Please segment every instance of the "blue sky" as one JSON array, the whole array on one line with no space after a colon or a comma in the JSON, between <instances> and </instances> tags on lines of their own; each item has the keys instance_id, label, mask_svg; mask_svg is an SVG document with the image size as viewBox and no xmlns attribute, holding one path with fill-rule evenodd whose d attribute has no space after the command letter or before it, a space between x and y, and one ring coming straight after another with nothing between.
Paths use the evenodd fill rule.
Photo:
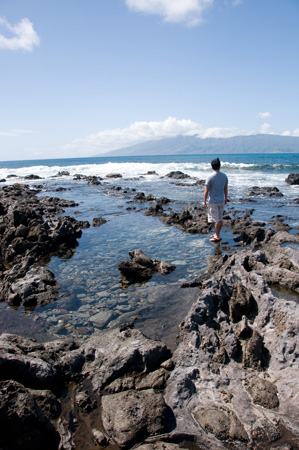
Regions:
<instances>
[{"instance_id":1,"label":"blue sky","mask_svg":"<svg viewBox=\"0 0 299 450\"><path fill-rule=\"evenodd\" d=\"M152 139L175 136L179 134L207 137L227 137L246 134L269 133L299 136L299 0L34 0L0 0L0 160L76 157L93 156L118 148Z\"/></svg>"}]
</instances>

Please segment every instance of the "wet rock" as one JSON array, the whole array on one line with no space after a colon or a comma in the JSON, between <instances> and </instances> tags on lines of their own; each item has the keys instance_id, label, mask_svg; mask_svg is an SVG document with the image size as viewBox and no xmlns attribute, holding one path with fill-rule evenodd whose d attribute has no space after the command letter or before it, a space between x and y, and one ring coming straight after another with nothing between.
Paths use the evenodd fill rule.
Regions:
<instances>
[{"instance_id":1,"label":"wet rock","mask_svg":"<svg viewBox=\"0 0 299 450\"><path fill-rule=\"evenodd\" d=\"M100 311L96 314L90 317L89 320L95 324L98 328L103 328L113 317L114 316L113 311L109 310L104 310Z\"/></svg>"},{"instance_id":2,"label":"wet rock","mask_svg":"<svg viewBox=\"0 0 299 450\"><path fill-rule=\"evenodd\" d=\"M62 254L67 253L77 245L77 240L82 234L80 222L70 217L55 217L54 214L61 213L63 207L75 206L76 202L48 197L37 197L38 190L32 189L25 185L16 184L12 186L6 186L0 190L0 202L1 206L0 225L1 232L0 245L0 255L4 270L0 275L1 282L0 291L0 297L3 301L7 301L12 305L19 305L23 300L27 307L43 305L57 298L57 288L54 287L53 274L45 269L35 267L26 275L31 266L38 263L42 258L48 257L56 252Z\"/></svg>"},{"instance_id":3,"label":"wet rock","mask_svg":"<svg viewBox=\"0 0 299 450\"><path fill-rule=\"evenodd\" d=\"M299 185L299 173L291 173L293 174L289 174L285 181L287 183L291 185Z\"/></svg>"},{"instance_id":4,"label":"wet rock","mask_svg":"<svg viewBox=\"0 0 299 450\"><path fill-rule=\"evenodd\" d=\"M92 224L93 227L98 227L106 223L108 223L106 222L108 221L103 218L94 218Z\"/></svg>"},{"instance_id":5,"label":"wet rock","mask_svg":"<svg viewBox=\"0 0 299 450\"><path fill-rule=\"evenodd\" d=\"M122 274L128 281L130 283L148 281L154 274L159 273L162 275L166 275L172 272L175 268L175 266L170 264L163 261L155 260L151 260L142 250L138 249L139 250L130 251L129 255L131 259L130 261L120 261L118 268Z\"/></svg>"},{"instance_id":6,"label":"wet rock","mask_svg":"<svg viewBox=\"0 0 299 450\"><path fill-rule=\"evenodd\" d=\"M22 302L25 308L30 308L38 306L43 306L56 300L58 293L58 287L57 289L55 278L53 273L44 267L30 267L24 276L19 276L16 278L6 274L3 280L3 284L1 288L1 295L3 300L6 300L9 305L14 306L19 306Z\"/></svg>"},{"instance_id":7,"label":"wet rock","mask_svg":"<svg viewBox=\"0 0 299 450\"><path fill-rule=\"evenodd\" d=\"M251 187L249 192L248 195L251 196L256 196L265 195L278 197L282 197L283 195L279 190L277 187L263 187L253 186L255 187Z\"/></svg>"},{"instance_id":8,"label":"wet rock","mask_svg":"<svg viewBox=\"0 0 299 450\"><path fill-rule=\"evenodd\" d=\"M101 185L102 178L95 176L90 176L88 177L84 177L85 181L86 179L88 183L88 185Z\"/></svg>"},{"instance_id":9,"label":"wet rock","mask_svg":"<svg viewBox=\"0 0 299 450\"><path fill-rule=\"evenodd\" d=\"M138 192L134 197L134 201L145 202L146 200L145 194L142 192Z\"/></svg>"},{"instance_id":10,"label":"wet rock","mask_svg":"<svg viewBox=\"0 0 299 450\"><path fill-rule=\"evenodd\" d=\"M211 229L211 224L208 224L206 209L198 207L188 208L179 213L180 212L164 212L162 206L158 205L149 208L144 214L149 215L157 216L164 223L169 226L175 226L185 232L192 234L204 234L208 233Z\"/></svg>"},{"instance_id":11,"label":"wet rock","mask_svg":"<svg viewBox=\"0 0 299 450\"><path fill-rule=\"evenodd\" d=\"M97 429L93 429L92 432L93 437L96 445L105 446L107 445L107 440L106 436L102 432Z\"/></svg>"},{"instance_id":12,"label":"wet rock","mask_svg":"<svg viewBox=\"0 0 299 450\"><path fill-rule=\"evenodd\" d=\"M166 177L174 179L181 179L192 178L188 175L183 173L184 172L178 171L173 171L169 173L166 176Z\"/></svg>"},{"instance_id":13,"label":"wet rock","mask_svg":"<svg viewBox=\"0 0 299 450\"><path fill-rule=\"evenodd\" d=\"M59 171L55 176L55 177L70 176L70 172L68 171Z\"/></svg>"},{"instance_id":14,"label":"wet rock","mask_svg":"<svg viewBox=\"0 0 299 450\"><path fill-rule=\"evenodd\" d=\"M118 173L109 173L111 174L107 174L106 177L107 178L122 178L122 174Z\"/></svg>"},{"instance_id":15,"label":"wet rock","mask_svg":"<svg viewBox=\"0 0 299 450\"><path fill-rule=\"evenodd\" d=\"M31 174L32 175L28 175L24 177L24 179L29 180L37 180L42 179L41 177L37 175Z\"/></svg>"}]
</instances>

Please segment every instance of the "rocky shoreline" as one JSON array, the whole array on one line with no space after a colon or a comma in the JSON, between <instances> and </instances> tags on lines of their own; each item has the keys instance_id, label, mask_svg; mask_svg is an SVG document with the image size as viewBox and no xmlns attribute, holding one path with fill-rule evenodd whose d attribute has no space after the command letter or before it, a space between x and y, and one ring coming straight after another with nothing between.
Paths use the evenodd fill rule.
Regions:
<instances>
[{"instance_id":1,"label":"rocky shoreline","mask_svg":"<svg viewBox=\"0 0 299 450\"><path fill-rule=\"evenodd\" d=\"M130 324L96 334L83 342L65 339L42 343L11 334L1 334L0 339L0 377L1 381L0 420L1 425L0 446L2 450L108 449L171 450L182 448L213 450L222 449L245 450L249 449L286 450L299 449L299 405L298 401L299 339L299 276L299 233L291 234L284 218L277 216L270 223L252 222L251 211L240 212L230 211L224 218L225 226L231 229L241 249L220 257L213 267L189 284L200 288L199 297L180 326L180 341L173 353L162 343L148 338ZM81 233L88 223L61 216L64 207L76 206L74 202L47 197L36 197L39 190L19 184L2 188L0 192L1 236L1 300L13 306L22 304L28 308L54 301L58 294L55 277L41 264L57 252L72 252ZM143 214L157 217L169 226L175 226L188 233L207 233L211 230L201 207L189 207L179 213L171 210L167 201L151 198L152 205ZM146 278L158 270L175 270L158 262L152 261L139 250L130 255L135 266L122 262L122 270L142 274L142 264L147 271ZM253 188L254 195L279 195L275 189L262 193ZM142 202L145 196L139 193L134 200ZM282 288L291 295L277 295ZM100 219L93 226L102 225Z\"/></svg>"}]
</instances>

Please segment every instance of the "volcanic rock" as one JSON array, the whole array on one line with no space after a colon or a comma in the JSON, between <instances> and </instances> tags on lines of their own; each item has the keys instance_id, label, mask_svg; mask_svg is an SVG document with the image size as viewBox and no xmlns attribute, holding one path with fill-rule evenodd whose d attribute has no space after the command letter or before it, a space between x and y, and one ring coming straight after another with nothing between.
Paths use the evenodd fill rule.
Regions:
<instances>
[{"instance_id":1,"label":"volcanic rock","mask_svg":"<svg viewBox=\"0 0 299 450\"><path fill-rule=\"evenodd\" d=\"M287 183L291 185L299 185L299 173L291 173L293 174L289 174L286 180L285 179L286 183Z\"/></svg>"},{"instance_id":2,"label":"volcanic rock","mask_svg":"<svg viewBox=\"0 0 299 450\"><path fill-rule=\"evenodd\" d=\"M130 251L129 255L131 259L130 261L120 261L118 268L123 276L124 276L129 283L141 282L148 281L154 274L159 273L162 275L166 275L170 273L175 270L175 266L170 264L163 261L155 260L151 260L142 250L138 249L139 250Z\"/></svg>"}]
</instances>

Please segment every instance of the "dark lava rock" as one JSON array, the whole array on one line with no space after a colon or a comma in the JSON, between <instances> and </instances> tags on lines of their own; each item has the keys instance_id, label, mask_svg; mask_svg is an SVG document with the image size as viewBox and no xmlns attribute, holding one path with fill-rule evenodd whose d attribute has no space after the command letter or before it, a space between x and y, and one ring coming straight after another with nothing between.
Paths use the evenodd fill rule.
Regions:
<instances>
[{"instance_id":1,"label":"dark lava rock","mask_svg":"<svg viewBox=\"0 0 299 450\"><path fill-rule=\"evenodd\" d=\"M279 190L277 187L263 187L253 186L255 187L251 187L249 192L248 195L251 196L256 196L265 195L278 197L282 197L283 195Z\"/></svg>"},{"instance_id":2,"label":"dark lava rock","mask_svg":"<svg viewBox=\"0 0 299 450\"><path fill-rule=\"evenodd\" d=\"M16 184L12 186L6 186L0 190L0 258L2 269L0 276L0 298L12 305L18 306L23 300L25 306L29 308L38 305L43 305L56 299L58 291L56 287L53 274L45 268L37 267L38 262L56 252L61 255L75 248L77 244L77 240L82 234L81 223L70 217L55 217L54 215L63 211L61 207L76 206L75 202L56 198L35 196L39 191L20 184ZM37 266L32 268L33 264Z\"/></svg>"},{"instance_id":3,"label":"dark lava rock","mask_svg":"<svg viewBox=\"0 0 299 450\"><path fill-rule=\"evenodd\" d=\"M131 259L130 261L120 261L118 268L122 274L129 283L133 283L138 282L147 281L155 274L159 272L162 275L166 275L172 272L176 267L163 261L155 260L151 260L143 251L138 249L139 250L130 251L129 255Z\"/></svg>"},{"instance_id":4,"label":"dark lava rock","mask_svg":"<svg viewBox=\"0 0 299 450\"><path fill-rule=\"evenodd\" d=\"M183 173L184 172L178 171L173 171L169 173L166 176L166 177L174 179L181 179L192 178L188 175Z\"/></svg>"},{"instance_id":5,"label":"dark lava rock","mask_svg":"<svg viewBox=\"0 0 299 450\"><path fill-rule=\"evenodd\" d=\"M32 175L28 175L24 177L24 179L29 180L37 180L42 179L41 177L37 175L31 174Z\"/></svg>"},{"instance_id":6,"label":"dark lava rock","mask_svg":"<svg viewBox=\"0 0 299 450\"><path fill-rule=\"evenodd\" d=\"M46 416L40 407L36 398L31 392L22 385L14 381L0 381L1 388L0 395L0 421L2 430L0 434L0 447L6 450L52 450L58 448L59 436L51 422Z\"/></svg>"},{"instance_id":7,"label":"dark lava rock","mask_svg":"<svg viewBox=\"0 0 299 450\"><path fill-rule=\"evenodd\" d=\"M111 174L107 174L106 177L107 178L122 178L122 174L118 173L109 173Z\"/></svg>"},{"instance_id":8,"label":"dark lava rock","mask_svg":"<svg viewBox=\"0 0 299 450\"><path fill-rule=\"evenodd\" d=\"M70 176L70 172L66 171L60 171L54 176L57 177L66 176Z\"/></svg>"},{"instance_id":9,"label":"dark lava rock","mask_svg":"<svg viewBox=\"0 0 299 450\"><path fill-rule=\"evenodd\" d=\"M94 218L92 224L93 227L98 227L106 223L108 223L106 222L108 221L103 218Z\"/></svg>"},{"instance_id":10,"label":"dark lava rock","mask_svg":"<svg viewBox=\"0 0 299 450\"><path fill-rule=\"evenodd\" d=\"M299 185L299 173L295 173L288 175L288 176L285 181L287 183L291 185Z\"/></svg>"}]
</instances>

